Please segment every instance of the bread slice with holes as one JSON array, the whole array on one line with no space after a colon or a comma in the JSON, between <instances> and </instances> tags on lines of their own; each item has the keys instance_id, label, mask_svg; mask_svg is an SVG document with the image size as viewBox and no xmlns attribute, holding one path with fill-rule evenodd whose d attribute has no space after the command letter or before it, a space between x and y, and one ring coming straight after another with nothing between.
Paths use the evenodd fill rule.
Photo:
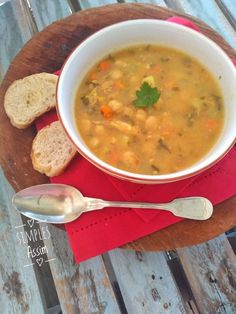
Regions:
<instances>
[{"instance_id":1,"label":"bread slice with holes","mask_svg":"<svg viewBox=\"0 0 236 314\"><path fill-rule=\"evenodd\" d=\"M61 174L76 154L76 150L73 145L70 141L59 120L47 126L40 130L33 141L31 155L32 162L34 169L40 172L45 174L50 177L55 176Z\"/></svg>"},{"instance_id":2,"label":"bread slice with holes","mask_svg":"<svg viewBox=\"0 0 236 314\"><path fill-rule=\"evenodd\" d=\"M29 126L39 116L55 107L56 103L56 96L55 98L57 79L58 78L56 75L47 73L37 73L15 81L10 85L5 95L4 104L5 110L8 117L9 117L12 124L13 125L18 128L23 129Z\"/></svg>"}]
</instances>

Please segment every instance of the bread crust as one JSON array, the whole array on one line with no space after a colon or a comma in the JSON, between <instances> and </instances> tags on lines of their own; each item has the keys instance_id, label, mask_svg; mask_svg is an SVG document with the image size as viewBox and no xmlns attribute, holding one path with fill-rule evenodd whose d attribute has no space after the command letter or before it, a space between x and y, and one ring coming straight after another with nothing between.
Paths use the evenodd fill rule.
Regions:
<instances>
[{"instance_id":1,"label":"bread crust","mask_svg":"<svg viewBox=\"0 0 236 314\"><path fill-rule=\"evenodd\" d=\"M60 121L56 121L47 126L40 130L34 139L32 144L31 157L33 168L41 173L45 174L49 177L56 176L62 173L77 153L75 148L68 138L66 133L61 125Z\"/></svg>"},{"instance_id":2,"label":"bread crust","mask_svg":"<svg viewBox=\"0 0 236 314\"><path fill-rule=\"evenodd\" d=\"M56 87L58 76L51 74L43 72L44 73L37 73L15 81L11 84L6 92L4 99L4 106L6 113L9 118L12 125L20 129L26 128L32 124L36 119L44 113L50 110L56 106L56 99L55 95L56 91Z\"/></svg>"}]
</instances>

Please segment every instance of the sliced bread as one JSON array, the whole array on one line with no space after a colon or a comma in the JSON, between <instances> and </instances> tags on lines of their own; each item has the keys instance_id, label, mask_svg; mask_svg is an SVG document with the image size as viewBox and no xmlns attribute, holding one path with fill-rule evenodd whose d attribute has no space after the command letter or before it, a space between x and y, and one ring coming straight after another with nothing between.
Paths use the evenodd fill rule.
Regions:
<instances>
[{"instance_id":1,"label":"sliced bread","mask_svg":"<svg viewBox=\"0 0 236 314\"><path fill-rule=\"evenodd\" d=\"M58 175L63 172L66 167L75 155L76 154L76 150L73 145L68 138L60 122L56 121L47 126L40 130L33 141L31 153L31 157L33 166L35 170L45 174L50 177Z\"/></svg>"},{"instance_id":2,"label":"sliced bread","mask_svg":"<svg viewBox=\"0 0 236 314\"><path fill-rule=\"evenodd\" d=\"M5 95L4 104L5 110L12 124L13 125L18 128L23 129L27 127L38 117L44 113L55 107L56 103L56 99L55 95L56 91L57 76L53 74L45 73L37 73L15 81L10 85Z\"/></svg>"}]
</instances>

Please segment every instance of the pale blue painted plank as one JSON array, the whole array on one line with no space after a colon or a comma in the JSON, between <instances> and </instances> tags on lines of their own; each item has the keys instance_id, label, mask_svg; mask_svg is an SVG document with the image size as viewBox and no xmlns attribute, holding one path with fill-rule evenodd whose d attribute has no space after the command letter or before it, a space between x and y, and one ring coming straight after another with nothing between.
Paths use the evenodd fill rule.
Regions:
<instances>
[{"instance_id":1,"label":"pale blue painted plank","mask_svg":"<svg viewBox=\"0 0 236 314\"><path fill-rule=\"evenodd\" d=\"M22 10L20 10L19 6L16 6L16 0L10 2L2 3L0 7L0 44L0 72L2 76L4 75L12 59L13 59L25 42L31 38L30 30L27 23L24 22L24 16Z\"/></svg>"},{"instance_id":2,"label":"pale blue painted plank","mask_svg":"<svg viewBox=\"0 0 236 314\"><path fill-rule=\"evenodd\" d=\"M215 2L215 1L211 0L207 1L203 0L176 0L172 2L174 8L176 4L177 6L182 8L184 12L194 16L200 19L209 25L225 38L225 40L236 50L236 33L230 24L227 20L224 15ZM169 1L170 6L172 1Z\"/></svg>"},{"instance_id":3,"label":"pale blue painted plank","mask_svg":"<svg viewBox=\"0 0 236 314\"><path fill-rule=\"evenodd\" d=\"M215 0L217 4L222 11L225 16L236 32L236 3L233 5L232 1Z\"/></svg>"},{"instance_id":4,"label":"pale blue painted plank","mask_svg":"<svg viewBox=\"0 0 236 314\"><path fill-rule=\"evenodd\" d=\"M208 314L215 313L230 314L236 313L236 257L225 235L222 235L214 239L205 243L186 248L177 249L178 254L190 286L194 296L200 313Z\"/></svg>"},{"instance_id":5,"label":"pale blue painted plank","mask_svg":"<svg viewBox=\"0 0 236 314\"><path fill-rule=\"evenodd\" d=\"M40 292L37 281L35 272L33 267L23 267L31 263L32 263L27 254L27 245L21 245L18 240L18 234L23 231L23 228L16 228L23 224L20 214L12 207L11 199L14 193L14 191L5 178L1 168L0 170L0 240L0 292L0 313L10 313L25 314L46 313L46 305L43 297Z\"/></svg>"},{"instance_id":6,"label":"pale blue painted plank","mask_svg":"<svg viewBox=\"0 0 236 314\"><path fill-rule=\"evenodd\" d=\"M166 7L165 1L163 0L140 0L142 1L134 0L125 0L121 1L111 0L80 0L80 5L82 9L86 9L88 8L100 6L109 4L118 3L116 2L125 3L142 3L155 4L164 7Z\"/></svg>"},{"instance_id":7,"label":"pale blue painted plank","mask_svg":"<svg viewBox=\"0 0 236 314\"><path fill-rule=\"evenodd\" d=\"M160 313L173 314L186 313L182 299L170 271L163 253L148 253L131 251L127 250L117 249L108 253L127 309L128 313L142 314L144 313L153 314Z\"/></svg>"},{"instance_id":8,"label":"pale blue painted plank","mask_svg":"<svg viewBox=\"0 0 236 314\"><path fill-rule=\"evenodd\" d=\"M0 6L6 4L4 3L8 2L12 0L0 0Z\"/></svg>"},{"instance_id":9,"label":"pale blue painted plank","mask_svg":"<svg viewBox=\"0 0 236 314\"><path fill-rule=\"evenodd\" d=\"M236 21L236 1L234 0L221 0L221 1L228 9Z\"/></svg>"},{"instance_id":10,"label":"pale blue painted plank","mask_svg":"<svg viewBox=\"0 0 236 314\"><path fill-rule=\"evenodd\" d=\"M81 9L86 9L94 7L96 7L104 5L117 3L117 1L115 0L79 0L80 5Z\"/></svg>"},{"instance_id":11,"label":"pale blue painted plank","mask_svg":"<svg viewBox=\"0 0 236 314\"><path fill-rule=\"evenodd\" d=\"M71 14L72 10L68 3L68 1L64 0L45 0L41 1L35 0L30 0L30 4L32 11L33 16L37 25L39 31L46 27L48 25L55 21L65 17Z\"/></svg>"},{"instance_id":12,"label":"pale blue painted plank","mask_svg":"<svg viewBox=\"0 0 236 314\"><path fill-rule=\"evenodd\" d=\"M164 7L166 7L166 4L164 0L139 0L141 1L137 0L125 0L125 3L140 3L153 4L158 5Z\"/></svg>"},{"instance_id":13,"label":"pale blue painted plank","mask_svg":"<svg viewBox=\"0 0 236 314\"><path fill-rule=\"evenodd\" d=\"M74 263L74 259L68 241L66 232L53 226L48 226L51 235L49 239L44 240L44 244L47 246L49 253L48 258L57 258L50 263L50 267L63 313L77 314L78 313L92 313L115 314L120 314L120 312L105 266L101 257L96 257L77 265ZM46 224L41 224L42 226Z\"/></svg>"}]
</instances>

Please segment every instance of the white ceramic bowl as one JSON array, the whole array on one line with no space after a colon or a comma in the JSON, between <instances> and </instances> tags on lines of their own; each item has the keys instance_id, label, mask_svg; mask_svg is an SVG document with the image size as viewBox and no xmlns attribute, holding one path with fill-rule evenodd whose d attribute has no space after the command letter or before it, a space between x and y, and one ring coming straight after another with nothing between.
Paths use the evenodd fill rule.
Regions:
<instances>
[{"instance_id":1,"label":"white ceramic bowl","mask_svg":"<svg viewBox=\"0 0 236 314\"><path fill-rule=\"evenodd\" d=\"M189 28L169 22L157 20L146 19L144 20L133 20L119 23L105 28L92 35L80 44L67 59L62 69L59 79L57 89L57 108L60 119L64 127L70 138L82 155L97 167L106 172L116 177L134 182L145 183L165 183L180 180L197 174L213 165L223 157L232 146L235 140L236 136L236 71L232 62L219 46L203 35ZM118 169L106 163L93 154L86 145L78 132L75 121L74 113L75 92L89 69L105 56L115 50L138 44L153 44L166 46L180 50L199 60L213 75L219 82L223 95L225 106L225 121L223 130L217 142L208 154L198 162L184 170L169 174L157 175L147 175L137 174Z\"/></svg>"}]
</instances>

